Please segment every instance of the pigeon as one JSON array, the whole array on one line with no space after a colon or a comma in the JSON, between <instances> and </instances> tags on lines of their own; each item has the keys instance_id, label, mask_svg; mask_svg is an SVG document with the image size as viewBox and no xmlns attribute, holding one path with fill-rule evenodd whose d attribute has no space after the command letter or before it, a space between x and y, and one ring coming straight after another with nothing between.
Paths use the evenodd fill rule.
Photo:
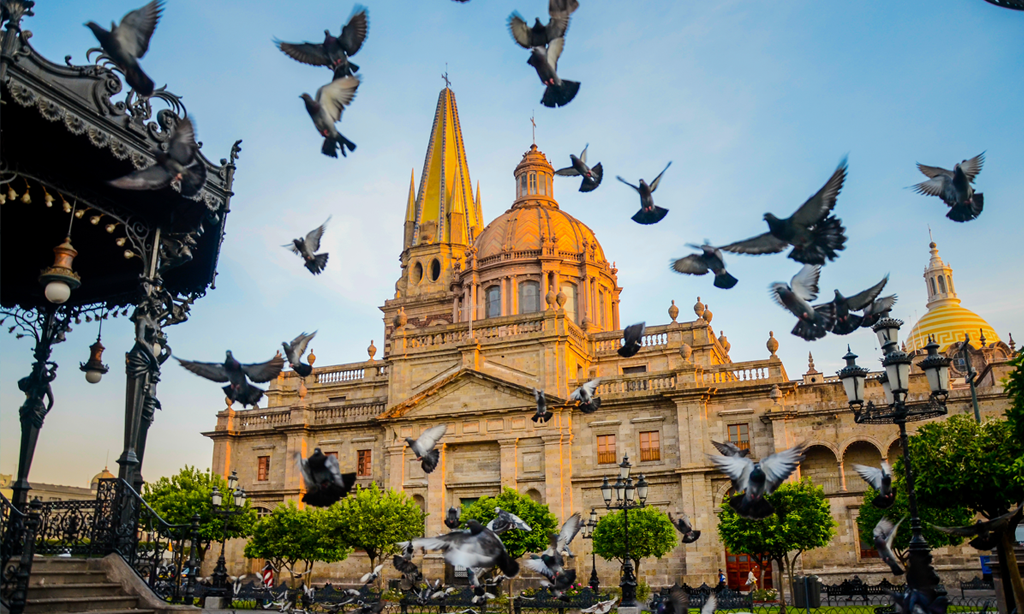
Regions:
<instances>
[{"instance_id":1,"label":"pigeon","mask_svg":"<svg viewBox=\"0 0 1024 614\"><path fill-rule=\"evenodd\" d=\"M769 286L771 295L775 302L795 315L799 320L791 333L811 342L824 337L833 326L835 319L835 306L831 302L811 307L809 302L818 296L818 279L821 266L805 264L791 280L790 284L775 282Z\"/></svg>"},{"instance_id":2,"label":"pigeon","mask_svg":"<svg viewBox=\"0 0 1024 614\"><path fill-rule=\"evenodd\" d=\"M430 428L424 431L416 441L407 437L405 440L415 455L417 460L421 461L421 466L424 472L428 474L434 471L439 461L439 450L435 449L436 442L445 434L447 428L447 424L442 424Z\"/></svg>"},{"instance_id":3,"label":"pigeon","mask_svg":"<svg viewBox=\"0 0 1024 614\"><path fill-rule=\"evenodd\" d=\"M985 158L985 152L955 165L953 171L917 163L918 169L930 179L911 187L919 194L938 197L951 209L946 213L949 219L959 222L966 222L975 219L981 214L984 203L983 193L974 191L973 183L975 178L982 169Z\"/></svg>"},{"instance_id":4,"label":"pigeon","mask_svg":"<svg viewBox=\"0 0 1024 614\"><path fill-rule=\"evenodd\" d=\"M191 119L187 117L179 120L171 130L168 140L168 149L166 153L159 150L155 152L156 164L108 182L111 186L131 190L157 190L168 186L177 180L182 196L190 198L198 194L205 185L207 177L207 168L199 153L199 147L196 141L194 125Z\"/></svg>"},{"instance_id":5,"label":"pigeon","mask_svg":"<svg viewBox=\"0 0 1024 614\"><path fill-rule=\"evenodd\" d=\"M365 574L360 578L360 583L364 584L368 584L372 582L378 578L383 568L383 563L375 567L372 571Z\"/></svg>"},{"instance_id":6,"label":"pigeon","mask_svg":"<svg viewBox=\"0 0 1024 614\"><path fill-rule=\"evenodd\" d=\"M568 28L569 22L568 15L559 14L550 16L547 25L542 24L540 18L535 18L535 24L531 27L523 17L517 11L513 11L507 21L507 25L514 41L524 49L543 48L547 46L552 42L564 36Z\"/></svg>"},{"instance_id":7,"label":"pigeon","mask_svg":"<svg viewBox=\"0 0 1024 614\"><path fill-rule=\"evenodd\" d=\"M712 440L711 442L720 453L725 456L740 457L744 457L749 456L750 452L749 448L747 449L742 449L733 443L731 442L719 442Z\"/></svg>"},{"instance_id":8,"label":"pigeon","mask_svg":"<svg viewBox=\"0 0 1024 614\"><path fill-rule=\"evenodd\" d=\"M543 392L535 388L533 390L536 401L536 414L530 418L534 423L545 423L553 417L553 413L547 408L546 400Z\"/></svg>"},{"instance_id":9,"label":"pigeon","mask_svg":"<svg viewBox=\"0 0 1024 614\"><path fill-rule=\"evenodd\" d=\"M567 600L565 593L576 581L576 570L572 569L553 568L549 566L550 558L546 556L534 556L524 561L524 566L543 577L540 583L542 587L548 588L555 598Z\"/></svg>"},{"instance_id":10,"label":"pigeon","mask_svg":"<svg viewBox=\"0 0 1024 614\"><path fill-rule=\"evenodd\" d=\"M302 497L302 501L314 507L328 507L348 495L356 481L356 473L341 474L339 463L336 456L323 454L320 448L315 448L313 455L306 459L302 458L301 454L296 452L295 456L305 484L306 492Z\"/></svg>"},{"instance_id":11,"label":"pigeon","mask_svg":"<svg viewBox=\"0 0 1024 614\"><path fill-rule=\"evenodd\" d=\"M587 608L581 610L581 613L586 614L609 614L610 612L618 602L619 598L616 597L610 600L599 602Z\"/></svg>"},{"instance_id":12,"label":"pigeon","mask_svg":"<svg viewBox=\"0 0 1024 614\"><path fill-rule=\"evenodd\" d=\"M424 580L418 566L411 562L412 549L407 549L402 555L395 555L393 558L393 567L402 574L402 578L400 582L402 590L413 590Z\"/></svg>"},{"instance_id":13,"label":"pigeon","mask_svg":"<svg viewBox=\"0 0 1024 614\"><path fill-rule=\"evenodd\" d=\"M743 493L731 496L730 505L741 517L751 519L764 518L773 513L774 509L765 497L771 494L797 468L804 458L806 444L799 444L792 448L773 454L759 461L754 461L745 457L709 455L709 459L732 480L733 491Z\"/></svg>"},{"instance_id":14,"label":"pigeon","mask_svg":"<svg viewBox=\"0 0 1024 614\"><path fill-rule=\"evenodd\" d=\"M896 614L946 614L949 606L948 599L945 595L938 595L933 591L925 591L917 589L910 589L900 593L891 593ZM986 600L979 614L985 614L990 603Z\"/></svg>"},{"instance_id":15,"label":"pigeon","mask_svg":"<svg viewBox=\"0 0 1024 614\"><path fill-rule=\"evenodd\" d=\"M265 383L277 377L284 365L284 360L279 353L269 360L263 363L241 364L234 358L229 349L223 364L191 361L176 358L183 367L195 374L218 383L229 383L222 388L227 397L233 402L239 402L246 406L255 406L264 394L263 390L250 384L249 380L256 383Z\"/></svg>"},{"instance_id":16,"label":"pigeon","mask_svg":"<svg viewBox=\"0 0 1024 614\"><path fill-rule=\"evenodd\" d=\"M583 180L579 189L580 192L589 192L595 190L601 183L603 176L603 168L601 162L592 167L587 166L587 149L589 145L588 143L578 158L570 153L571 166L555 171L556 175L571 177L582 176Z\"/></svg>"},{"instance_id":17,"label":"pigeon","mask_svg":"<svg viewBox=\"0 0 1024 614\"><path fill-rule=\"evenodd\" d=\"M710 271L715 274L714 286L723 289L729 289L735 286L739 280L727 272L721 250L711 245L706 239L704 245L687 244L687 246L702 251L698 254L694 254L674 260L671 264L672 269L680 274L704 275Z\"/></svg>"},{"instance_id":18,"label":"pigeon","mask_svg":"<svg viewBox=\"0 0 1024 614\"><path fill-rule=\"evenodd\" d=\"M303 99L307 111L319 133L324 139L321 151L326 156L337 158L337 153L340 148L342 156L347 156L346 148L350 151L356 150L356 145L337 131L335 124L340 120L345 107L349 105L353 99L360 82L358 78L351 76L338 78L319 88L316 93L315 99L304 93L299 97Z\"/></svg>"},{"instance_id":19,"label":"pigeon","mask_svg":"<svg viewBox=\"0 0 1024 614\"><path fill-rule=\"evenodd\" d=\"M663 219L667 215L668 210L654 205L653 192L656 190L665 171L671 166L672 162L670 161L662 172L653 180L649 186L643 179L639 180L639 187L635 186L619 176L616 178L621 182L629 186L635 190L640 194L641 208L631 219L640 224L647 225L655 224Z\"/></svg>"},{"instance_id":20,"label":"pigeon","mask_svg":"<svg viewBox=\"0 0 1024 614\"><path fill-rule=\"evenodd\" d=\"M127 82L140 96L149 97L154 93L154 81L143 72L138 62L147 52L150 40L160 19L163 8L163 0L154 0L144 6L128 13L122 19L120 25L116 25L112 22L109 32L91 20L85 24L94 34L106 54L124 74Z\"/></svg>"},{"instance_id":21,"label":"pigeon","mask_svg":"<svg viewBox=\"0 0 1024 614\"><path fill-rule=\"evenodd\" d=\"M1017 508L1017 509L987 521L978 521L971 525L960 527L950 527L932 526L937 530L949 534L961 536L977 536L968 543L976 549L988 551L997 547L999 540L998 532L1014 527L1020 523L1024 512L1024 501Z\"/></svg>"},{"instance_id":22,"label":"pigeon","mask_svg":"<svg viewBox=\"0 0 1024 614\"><path fill-rule=\"evenodd\" d=\"M298 62L315 66L326 66L334 71L334 79L354 75L360 68L348 59L359 51L368 33L368 16L366 7L356 5L351 16L338 37L332 36L329 29L324 31L325 37L323 43L289 43L274 40L281 51Z\"/></svg>"},{"instance_id":23,"label":"pigeon","mask_svg":"<svg viewBox=\"0 0 1024 614\"><path fill-rule=\"evenodd\" d=\"M862 315L861 328L871 328L881 319L888 316L888 314L897 301L897 295L891 295L889 296L880 298L875 300L862 311Z\"/></svg>"},{"instance_id":24,"label":"pigeon","mask_svg":"<svg viewBox=\"0 0 1024 614\"><path fill-rule=\"evenodd\" d=\"M571 559L574 556L568 546L576 536L582 528L582 521L579 511L569 517L563 524L561 529L557 536L555 547L556 551Z\"/></svg>"},{"instance_id":25,"label":"pigeon","mask_svg":"<svg viewBox=\"0 0 1024 614\"><path fill-rule=\"evenodd\" d=\"M895 492L892 488L892 472L888 463L883 460L879 468L857 464L854 464L853 467L860 477L879 493L872 502L874 506L880 509L887 509L892 506L895 500Z\"/></svg>"},{"instance_id":26,"label":"pigeon","mask_svg":"<svg viewBox=\"0 0 1024 614\"><path fill-rule=\"evenodd\" d=\"M389 602L383 599L378 599L377 601L369 602L369 603L362 601L357 601L357 603L360 607L354 610L352 614L382 614L386 606Z\"/></svg>"},{"instance_id":27,"label":"pigeon","mask_svg":"<svg viewBox=\"0 0 1024 614\"><path fill-rule=\"evenodd\" d=\"M579 90L580 82L561 79L557 73L557 64L564 45L564 38L559 37L551 41L546 48L542 46L534 46L531 51L531 55L527 63L534 67L541 81L547 86L543 95L541 102L544 106L552 108L564 106L571 102Z\"/></svg>"},{"instance_id":28,"label":"pigeon","mask_svg":"<svg viewBox=\"0 0 1024 614\"><path fill-rule=\"evenodd\" d=\"M584 414L590 414L596 412L601 405L601 398L593 397L600 382L600 378L595 378L583 384L571 393L569 398L578 402L577 408Z\"/></svg>"},{"instance_id":29,"label":"pigeon","mask_svg":"<svg viewBox=\"0 0 1024 614\"><path fill-rule=\"evenodd\" d=\"M454 530L459 529L461 522L461 508L453 506L448 509L444 522L447 527Z\"/></svg>"},{"instance_id":30,"label":"pigeon","mask_svg":"<svg viewBox=\"0 0 1024 614\"><path fill-rule=\"evenodd\" d=\"M893 574L897 576L905 574L892 550L893 541L896 535L899 526L906 517L902 519L894 525L887 518L882 517L876 525L872 533L874 546L883 562L888 564Z\"/></svg>"},{"instance_id":31,"label":"pigeon","mask_svg":"<svg viewBox=\"0 0 1024 614\"><path fill-rule=\"evenodd\" d=\"M699 539L701 531L693 529L692 524L688 516L685 512L680 511L680 518L674 518L670 512L668 515L669 519L682 535L682 542L685 544L693 543Z\"/></svg>"},{"instance_id":32,"label":"pigeon","mask_svg":"<svg viewBox=\"0 0 1024 614\"><path fill-rule=\"evenodd\" d=\"M299 238L293 239L291 243L282 246L301 256L305 263L306 268L315 275L321 273L325 268L328 258L328 253L315 254L320 247L321 239L327 224L331 218L330 215L327 220L321 225L308 233L304 238Z\"/></svg>"},{"instance_id":33,"label":"pigeon","mask_svg":"<svg viewBox=\"0 0 1024 614\"><path fill-rule=\"evenodd\" d=\"M637 354L642 346L642 340L645 329L645 323L642 322L628 326L623 332L623 344L617 351L619 355L625 358L631 357Z\"/></svg>"},{"instance_id":34,"label":"pigeon","mask_svg":"<svg viewBox=\"0 0 1024 614\"><path fill-rule=\"evenodd\" d=\"M689 595L682 587L676 584L669 591L668 599L661 602L656 610L656 614L688 614L689 608ZM705 605L715 599L715 595L712 593ZM713 605L711 610L708 614L713 614ZM701 613L704 614L703 608Z\"/></svg>"},{"instance_id":35,"label":"pigeon","mask_svg":"<svg viewBox=\"0 0 1024 614\"><path fill-rule=\"evenodd\" d=\"M847 163L845 158L823 187L811 197L789 218L780 219L770 213L763 215L770 231L760 235L719 248L730 252L755 255L780 253L790 246L794 247L787 257L802 263L822 265L838 257L837 252L843 250L846 239L841 220L829 214L833 209L846 177Z\"/></svg>"},{"instance_id":36,"label":"pigeon","mask_svg":"<svg viewBox=\"0 0 1024 614\"><path fill-rule=\"evenodd\" d=\"M312 365L301 363L301 359L306 350L308 344L316 334L315 330L313 334L302 333L290 342L282 342L285 356L292 368L299 376L304 378L310 375L312 371ZM326 260L326 254L323 255Z\"/></svg>"},{"instance_id":37,"label":"pigeon","mask_svg":"<svg viewBox=\"0 0 1024 614\"><path fill-rule=\"evenodd\" d=\"M415 548L422 548L426 550L440 550L444 558L449 564L470 569L476 568L485 569L497 566L505 576L511 578L519 573L519 564L507 552L498 536L475 519L469 519L466 524L469 530L449 533L435 537L417 538L405 543L399 543L398 547L404 547L408 544Z\"/></svg>"},{"instance_id":38,"label":"pigeon","mask_svg":"<svg viewBox=\"0 0 1024 614\"><path fill-rule=\"evenodd\" d=\"M502 534L512 529L528 532L532 530L528 524L516 515L500 508L495 508L496 517L489 522L485 527L498 535Z\"/></svg>"},{"instance_id":39,"label":"pigeon","mask_svg":"<svg viewBox=\"0 0 1024 614\"><path fill-rule=\"evenodd\" d=\"M833 302L835 317L835 323L831 332L840 335L850 334L862 326L863 316L852 314L851 311L860 311L868 308L883 290L888 280L888 273L881 281L870 288L850 297L845 297L836 289Z\"/></svg>"}]
</instances>

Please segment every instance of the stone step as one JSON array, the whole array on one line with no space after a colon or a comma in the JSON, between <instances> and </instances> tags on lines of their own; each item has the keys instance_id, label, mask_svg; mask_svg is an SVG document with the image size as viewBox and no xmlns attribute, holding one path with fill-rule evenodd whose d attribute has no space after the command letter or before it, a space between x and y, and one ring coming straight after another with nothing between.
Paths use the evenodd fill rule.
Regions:
<instances>
[{"instance_id":1,"label":"stone step","mask_svg":"<svg viewBox=\"0 0 1024 614\"><path fill-rule=\"evenodd\" d=\"M116 583L101 581L102 582L47 584L31 587L28 593L29 599L55 598L72 598L101 597L105 596L112 597L124 595L121 585Z\"/></svg>"},{"instance_id":2,"label":"stone step","mask_svg":"<svg viewBox=\"0 0 1024 614\"><path fill-rule=\"evenodd\" d=\"M32 571L71 571L88 571L90 560L85 558L57 557L35 557L33 561Z\"/></svg>"},{"instance_id":3,"label":"stone step","mask_svg":"<svg viewBox=\"0 0 1024 614\"><path fill-rule=\"evenodd\" d=\"M30 588L34 587L64 584L77 584L103 582L106 581L106 574L101 571L89 571L55 570L49 567L43 570L37 569L34 565L30 578Z\"/></svg>"},{"instance_id":4,"label":"stone step","mask_svg":"<svg viewBox=\"0 0 1024 614\"><path fill-rule=\"evenodd\" d=\"M87 614L156 614L156 610L150 609L118 609L114 610L90 610ZM66 614L86 614L85 611L77 611Z\"/></svg>"},{"instance_id":5,"label":"stone step","mask_svg":"<svg viewBox=\"0 0 1024 614\"><path fill-rule=\"evenodd\" d=\"M103 596L78 598L74 597L52 598L29 598L26 602L24 613L68 613L93 612L107 610L123 610L134 611L138 604L138 598L133 596Z\"/></svg>"}]
</instances>

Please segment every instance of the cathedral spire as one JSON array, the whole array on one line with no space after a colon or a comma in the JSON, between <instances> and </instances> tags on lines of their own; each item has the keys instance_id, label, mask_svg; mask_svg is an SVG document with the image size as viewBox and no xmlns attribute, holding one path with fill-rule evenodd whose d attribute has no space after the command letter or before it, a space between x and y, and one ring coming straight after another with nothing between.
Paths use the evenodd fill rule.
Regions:
<instances>
[{"instance_id":1,"label":"cathedral spire","mask_svg":"<svg viewBox=\"0 0 1024 614\"><path fill-rule=\"evenodd\" d=\"M414 169L411 169L410 185L407 204L407 209L404 228L404 241L403 248L407 249L411 246L414 233L416 217L415 182Z\"/></svg>"}]
</instances>

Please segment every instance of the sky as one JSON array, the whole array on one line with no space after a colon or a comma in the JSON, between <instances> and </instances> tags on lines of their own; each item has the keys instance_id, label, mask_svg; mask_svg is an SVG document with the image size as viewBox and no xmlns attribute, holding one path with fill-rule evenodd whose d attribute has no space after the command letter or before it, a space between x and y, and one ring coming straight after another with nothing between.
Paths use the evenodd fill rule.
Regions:
<instances>
[{"instance_id":1,"label":"sky","mask_svg":"<svg viewBox=\"0 0 1024 614\"><path fill-rule=\"evenodd\" d=\"M169 0L142 65L156 83L183 97L208 159L227 157L232 142L243 140L215 289L193 306L189 322L165 329L176 357L219 362L228 348L243 362L261 362L301 331L319 330L312 345L319 366L365 360L370 341L383 348L381 304L395 293L411 168L419 180L436 103L446 69L456 96L472 182L480 181L486 221L509 209L514 195L512 171L531 142L530 116L535 113L537 145L558 168L589 142L589 161L602 162L607 176L598 191L578 193L578 180L556 179L555 194L562 208L589 225L618 269L622 323L666 324L672 299L686 321L698 296L712 309L714 330L726 332L734 361L764 359L769 330L774 332L791 379L806 371L808 351L826 375L840 368L847 343L873 368L878 347L870 330L810 343L789 334L795 319L769 300L768 283L788 280L801 266L785 256L727 256L728 268L741 282L730 291L715 289L711 277L683 277L668 270L668 261L689 253L687 242L727 243L764 232L763 212L787 216L822 185L845 155L850 171L836 209L850 236L845 252L821 271L822 294L854 294L890 274L887 290L900 296L893 314L911 325L925 312L929 225L965 306L986 318L1005 342L1011 332L1024 335L1024 296L1019 249L1024 210L1018 190L1024 166L1024 15L977 0L906 0L895 2L724 0L709 2L579 0L558 66L561 77L583 82L576 100L560 110L539 105L543 87L504 25L513 9L530 20L546 12L546 0L371 0L369 38L354 59L363 82L338 128L359 146L348 158L328 159L298 96L328 82L329 70L298 64L277 51L271 40L321 41L324 28L336 32L351 13L348 4L313 0L285 5L267 0ZM116 318L102 328L109 374L92 386L76 368L86 358L97 324L81 324L54 350L56 403L41 431L30 481L81 486L122 452L125 376L119 357L131 347L133 333L127 318ZM171 363L165 364L159 390L162 407L150 432L143 474L149 481L187 466L210 467L213 444L200 433L213 429L224 398L219 388ZM40 3L22 26L33 32L32 45L51 61L81 63L96 41L83 22L118 20L140 0L92 0L85 2ZM963 225L947 220L943 203L905 188L924 179L914 162L947 167L984 151L987 161L976 182L987 203L981 218ZM0 343L0 472L16 474L19 439L17 381L31 370L31 343L8 335ZM651 179L672 160L655 196L670 214L656 226L639 226L628 219L638 207L636 193L612 178ZM331 256L325 273L314 279L283 245L332 215L322 246Z\"/></svg>"}]
</instances>

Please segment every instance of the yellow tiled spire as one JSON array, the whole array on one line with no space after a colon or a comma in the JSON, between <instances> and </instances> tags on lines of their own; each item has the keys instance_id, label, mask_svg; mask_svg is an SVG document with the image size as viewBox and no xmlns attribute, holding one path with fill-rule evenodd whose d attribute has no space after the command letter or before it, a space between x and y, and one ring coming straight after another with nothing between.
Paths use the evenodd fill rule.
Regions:
<instances>
[{"instance_id":1,"label":"yellow tiled spire","mask_svg":"<svg viewBox=\"0 0 1024 614\"><path fill-rule=\"evenodd\" d=\"M410 187L409 191L404 228L404 248L411 247L414 234L416 214L415 185L414 169L411 169Z\"/></svg>"}]
</instances>

